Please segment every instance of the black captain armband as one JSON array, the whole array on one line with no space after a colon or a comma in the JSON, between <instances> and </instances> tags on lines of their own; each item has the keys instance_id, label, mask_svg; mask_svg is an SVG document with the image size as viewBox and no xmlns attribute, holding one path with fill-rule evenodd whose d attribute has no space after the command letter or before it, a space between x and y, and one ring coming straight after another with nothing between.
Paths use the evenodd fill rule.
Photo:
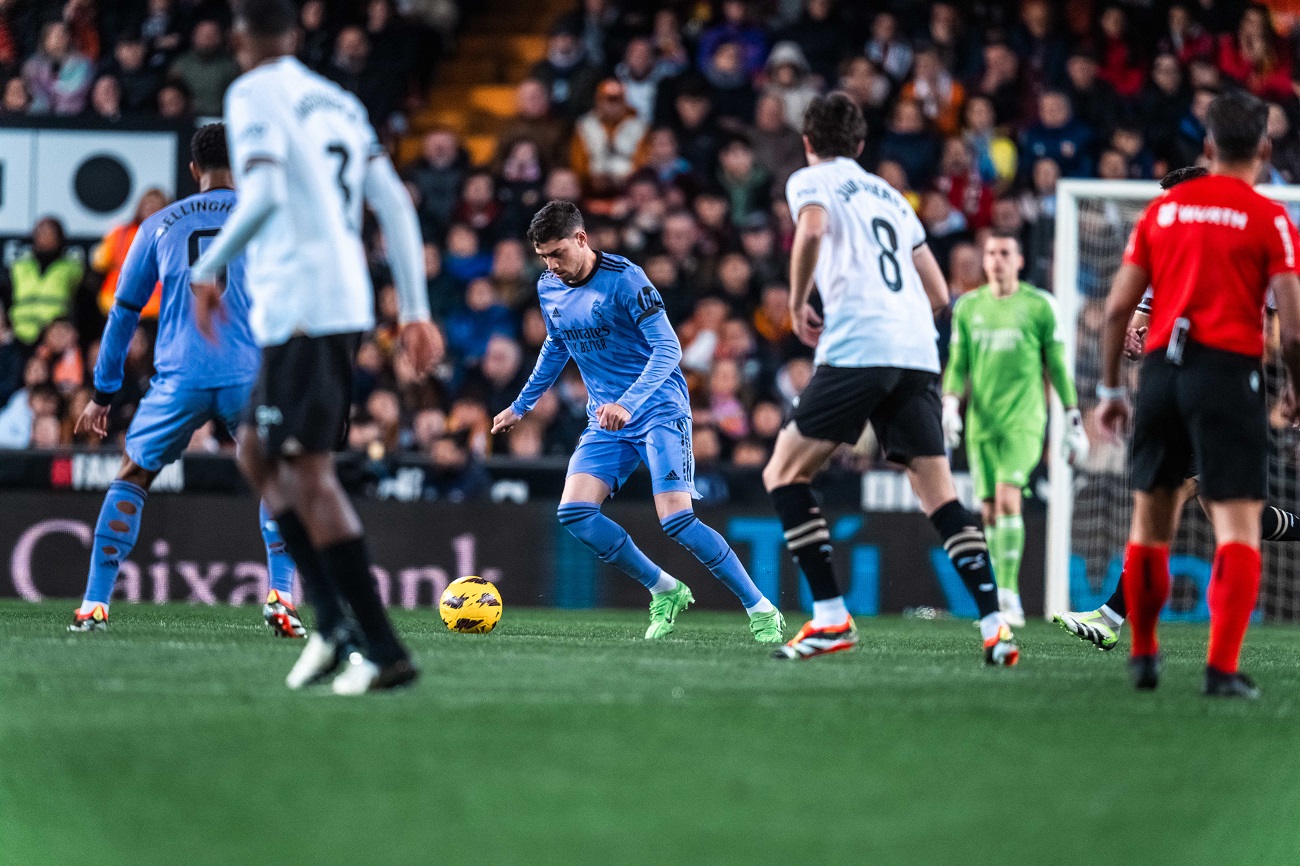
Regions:
<instances>
[{"instance_id":1,"label":"black captain armband","mask_svg":"<svg viewBox=\"0 0 1300 866\"><path fill-rule=\"evenodd\" d=\"M106 392L95 388L91 401L100 406L106 407L110 406L118 392Z\"/></svg>"},{"instance_id":2,"label":"black captain armband","mask_svg":"<svg viewBox=\"0 0 1300 866\"><path fill-rule=\"evenodd\" d=\"M653 286L647 285L640 290L637 298L637 302L641 312L635 321L638 325L655 314L665 310L665 306L661 296Z\"/></svg>"}]
</instances>

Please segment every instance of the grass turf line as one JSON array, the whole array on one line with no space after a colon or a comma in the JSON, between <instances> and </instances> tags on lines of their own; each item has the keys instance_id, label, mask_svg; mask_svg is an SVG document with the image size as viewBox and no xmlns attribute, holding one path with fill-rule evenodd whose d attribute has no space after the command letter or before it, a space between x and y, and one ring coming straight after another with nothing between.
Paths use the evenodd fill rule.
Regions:
<instances>
[{"instance_id":1,"label":"grass turf line","mask_svg":"<svg viewBox=\"0 0 1300 866\"><path fill-rule=\"evenodd\" d=\"M491 636L451 635L431 611L397 613L398 626L418 656L426 676L412 692L355 699L288 692L281 683L301 644L270 638L255 608L118 605L107 635L65 635L71 603L5 603L0 612L0 864L38 864L90 857L99 864L528 862L533 863L770 863L832 858L854 862L1091 862L1139 851L1150 863L1296 863L1300 830L1289 816L1300 799L1295 757L1300 709L1300 631L1257 627L1249 637L1243 663L1266 691L1258 704L1207 701L1198 695L1205 627L1165 626L1166 675L1158 693L1137 695L1126 685L1123 649L1102 655L1045 623L1023 628L1024 663L1011 671L983 668L975 630L967 623L864 618L859 650L808 663L774 663L749 637L744 616L688 612L667 642L643 642L644 614L510 609Z\"/></svg>"}]
</instances>

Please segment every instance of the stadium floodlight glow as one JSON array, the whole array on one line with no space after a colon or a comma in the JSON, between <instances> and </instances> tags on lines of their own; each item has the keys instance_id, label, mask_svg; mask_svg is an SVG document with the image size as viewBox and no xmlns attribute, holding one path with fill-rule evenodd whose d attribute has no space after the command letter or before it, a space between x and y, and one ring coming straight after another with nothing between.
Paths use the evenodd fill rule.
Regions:
<instances>
[{"instance_id":1,"label":"stadium floodlight glow","mask_svg":"<svg viewBox=\"0 0 1300 866\"><path fill-rule=\"evenodd\" d=\"M1057 183L1053 275L1053 284L1068 362L1075 376L1080 405L1087 420L1096 404L1095 391L1100 360L1099 312L1133 226L1148 202L1161 192L1158 182L1068 179ZM1051 396L1045 610L1048 620L1054 612L1096 608L1107 596L1071 599L1071 573L1081 567L1093 594L1109 590L1128 533L1132 499L1127 482L1127 451L1099 446L1083 466L1071 471L1061 451L1065 415L1058 398ZM1300 620L1300 593L1288 576L1300 568L1297 545L1270 545L1265 542L1260 607L1265 616ZM1188 506L1172 550L1175 575L1200 583L1207 581L1214 540L1207 521L1194 504ZM1274 430L1269 469L1270 497L1279 496L1284 507L1293 507L1300 494L1300 440L1287 439L1294 433ZM1270 409L1286 380L1275 351L1266 350L1267 391ZM1300 203L1300 186L1262 185L1256 188L1265 196L1288 205ZM1135 384L1136 364L1124 361L1123 383ZM1300 210L1291 207L1293 221Z\"/></svg>"}]
</instances>

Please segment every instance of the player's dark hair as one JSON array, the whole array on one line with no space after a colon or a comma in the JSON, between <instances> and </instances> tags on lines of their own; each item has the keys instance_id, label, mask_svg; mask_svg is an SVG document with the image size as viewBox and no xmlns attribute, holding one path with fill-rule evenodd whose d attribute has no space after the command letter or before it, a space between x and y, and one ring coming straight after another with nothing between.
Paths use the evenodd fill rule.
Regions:
<instances>
[{"instance_id":1,"label":"player's dark hair","mask_svg":"<svg viewBox=\"0 0 1300 866\"><path fill-rule=\"evenodd\" d=\"M1210 173L1207 167L1193 165L1173 170L1166 174L1160 181L1161 188L1167 190L1183 182L1203 177Z\"/></svg>"},{"instance_id":2,"label":"player's dark hair","mask_svg":"<svg viewBox=\"0 0 1300 866\"><path fill-rule=\"evenodd\" d=\"M225 126L222 122L201 126L192 136L190 145L191 159L201 172L224 169L229 169L230 164Z\"/></svg>"},{"instance_id":3,"label":"player's dark hair","mask_svg":"<svg viewBox=\"0 0 1300 866\"><path fill-rule=\"evenodd\" d=\"M585 223L581 212L573 202L559 200L552 200L542 207L531 220L527 233L527 239L533 246L560 240L574 236L577 232L585 229Z\"/></svg>"},{"instance_id":4,"label":"player's dark hair","mask_svg":"<svg viewBox=\"0 0 1300 866\"><path fill-rule=\"evenodd\" d=\"M814 153L821 158L845 157L856 158L867 131L866 123L860 108L846 93L836 91L813 99L804 115L802 132L808 139Z\"/></svg>"},{"instance_id":5,"label":"player's dark hair","mask_svg":"<svg viewBox=\"0 0 1300 866\"><path fill-rule=\"evenodd\" d=\"M993 229L987 234L986 239L1003 239L1015 241L1018 250L1022 248L1020 237L1016 232L1004 229Z\"/></svg>"},{"instance_id":6,"label":"player's dark hair","mask_svg":"<svg viewBox=\"0 0 1300 866\"><path fill-rule=\"evenodd\" d=\"M298 12L295 4L290 0L244 0L235 4L235 21L250 35L261 38L277 38L294 31L297 26Z\"/></svg>"},{"instance_id":7,"label":"player's dark hair","mask_svg":"<svg viewBox=\"0 0 1300 866\"><path fill-rule=\"evenodd\" d=\"M1211 104L1206 117L1206 128L1218 151L1218 158L1224 162L1237 163L1248 162L1256 155L1267 126L1268 109L1266 103L1246 91L1238 90L1218 95Z\"/></svg>"}]
</instances>

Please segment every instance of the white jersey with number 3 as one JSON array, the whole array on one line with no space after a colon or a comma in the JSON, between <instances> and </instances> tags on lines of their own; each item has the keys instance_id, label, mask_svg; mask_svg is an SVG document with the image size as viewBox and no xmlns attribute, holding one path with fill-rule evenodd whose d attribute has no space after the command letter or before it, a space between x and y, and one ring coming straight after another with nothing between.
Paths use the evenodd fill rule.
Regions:
<instances>
[{"instance_id":1,"label":"white jersey with number 3","mask_svg":"<svg viewBox=\"0 0 1300 866\"><path fill-rule=\"evenodd\" d=\"M251 166L266 160L282 166L287 178L287 205L278 209L247 246L247 282L252 299L251 326L261 346L279 345L297 334L316 336L369 330L374 324L372 288L360 235L363 209L363 187L369 158L383 153L360 101L336 84L314 73L290 56L251 69L233 83L226 94L225 111L232 168L238 185Z\"/></svg>"},{"instance_id":2,"label":"white jersey with number 3","mask_svg":"<svg viewBox=\"0 0 1300 866\"><path fill-rule=\"evenodd\" d=\"M863 170L854 160L842 157L800 169L788 179L786 194L792 217L797 220L800 209L818 204L828 213L828 230L821 243L814 276L824 307L824 328L815 355L815 363L839 367L893 367L940 372L934 315L912 258L913 250L926 241L925 230L908 202L884 180Z\"/></svg>"}]
</instances>

